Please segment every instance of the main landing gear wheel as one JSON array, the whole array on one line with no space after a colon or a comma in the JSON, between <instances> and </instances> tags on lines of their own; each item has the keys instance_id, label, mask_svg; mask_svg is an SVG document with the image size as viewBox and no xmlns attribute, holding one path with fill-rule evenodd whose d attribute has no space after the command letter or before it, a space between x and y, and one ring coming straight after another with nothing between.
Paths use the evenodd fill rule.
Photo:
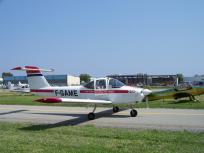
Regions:
<instances>
[{"instance_id":1,"label":"main landing gear wheel","mask_svg":"<svg viewBox=\"0 0 204 153\"><path fill-rule=\"evenodd\" d=\"M89 121L90 120L94 120L95 118L95 114L93 113L89 113L88 116Z\"/></svg>"},{"instance_id":2,"label":"main landing gear wheel","mask_svg":"<svg viewBox=\"0 0 204 153\"><path fill-rule=\"evenodd\" d=\"M94 108L92 112L88 114L88 119L90 120L94 120L95 118L95 114L94 113L96 109L96 105L94 105Z\"/></svg>"},{"instance_id":3,"label":"main landing gear wheel","mask_svg":"<svg viewBox=\"0 0 204 153\"><path fill-rule=\"evenodd\" d=\"M133 109L130 111L131 118L132 117L136 117L138 113L137 110Z\"/></svg>"},{"instance_id":4,"label":"main landing gear wheel","mask_svg":"<svg viewBox=\"0 0 204 153\"><path fill-rule=\"evenodd\" d=\"M113 112L115 113L119 112L119 107L115 106L113 108Z\"/></svg>"}]
</instances>

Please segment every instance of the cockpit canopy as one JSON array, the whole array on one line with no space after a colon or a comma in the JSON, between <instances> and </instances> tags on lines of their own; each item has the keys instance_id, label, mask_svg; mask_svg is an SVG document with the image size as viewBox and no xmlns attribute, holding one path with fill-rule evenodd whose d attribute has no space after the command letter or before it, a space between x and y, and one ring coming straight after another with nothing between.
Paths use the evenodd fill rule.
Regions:
<instances>
[{"instance_id":1,"label":"cockpit canopy","mask_svg":"<svg viewBox=\"0 0 204 153\"><path fill-rule=\"evenodd\" d=\"M110 78L103 78L101 79L97 79L88 83L84 85L85 88L92 89L104 89L117 88L121 88L121 87L126 85L120 81L116 79Z\"/></svg>"}]
</instances>

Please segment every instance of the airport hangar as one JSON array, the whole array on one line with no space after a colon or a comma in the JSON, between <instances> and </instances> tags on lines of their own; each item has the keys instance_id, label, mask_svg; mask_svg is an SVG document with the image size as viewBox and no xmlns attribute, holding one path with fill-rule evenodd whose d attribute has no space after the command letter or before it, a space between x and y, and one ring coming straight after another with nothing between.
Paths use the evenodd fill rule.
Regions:
<instances>
[{"instance_id":1,"label":"airport hangar","mask_svg":"<svg viewBox=\"0 0 204 153\"><path fill-rule=\"evenodd\" d=\"M109 77L117 79L126 84L132 86L171 86L175 85L177 77L177 75L156 75L140 74L136 74L134 75L110 75L106 76Z\"/></svg>"}]
</instances>

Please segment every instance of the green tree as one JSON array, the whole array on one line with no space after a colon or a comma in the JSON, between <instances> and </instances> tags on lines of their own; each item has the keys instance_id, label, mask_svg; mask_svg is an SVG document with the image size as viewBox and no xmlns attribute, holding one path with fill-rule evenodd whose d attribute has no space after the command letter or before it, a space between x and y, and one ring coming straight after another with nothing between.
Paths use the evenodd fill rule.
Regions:
<instances>
[{"instance_id":1,"label":"green tree","mask_svg":"<svg viewBox=\"0 0 204 153\"><path fill-rule=\"evenodd\" d=\"M177 74L178 82L180 83L184 81L184 77L182 73L178 73L180 74Z\"/></svg>"},{"instance_id":2,"label":"green tree","mask_svg":"<svg viewBox=\"0 0 204 153\"><path fill-rule=\"evenodd\" d=\"M13 76L13 74L9 72L3 72L2 74L2 78L6 77Z\"/></svg>"},{"instance_id":3,"label":"green tree","mask_svg":"<svg viewBox=\"0 0 204 153\"><path fill-rule=\"evenodd\" d=\"M80 74L80 80L81 82L85 82L86 83L90 81L91 77L89 74Z\"/></svg>"}]
</instances>

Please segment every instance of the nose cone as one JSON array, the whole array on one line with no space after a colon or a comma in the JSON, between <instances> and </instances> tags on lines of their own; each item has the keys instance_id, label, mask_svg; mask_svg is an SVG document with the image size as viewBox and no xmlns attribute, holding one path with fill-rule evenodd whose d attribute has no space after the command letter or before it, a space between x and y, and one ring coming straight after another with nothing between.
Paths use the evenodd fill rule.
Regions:
<instances>
[{"instance_id":1,"label":"nose cone","mask_svg":"<svg viewBox=\"0 0 204 153\"><path fill-rule=\"evenodd\" d=\"M152 93L152 91L148 89L144 89L143 92L144 96L146 96Z\"/></svg>"}]
</instances>

